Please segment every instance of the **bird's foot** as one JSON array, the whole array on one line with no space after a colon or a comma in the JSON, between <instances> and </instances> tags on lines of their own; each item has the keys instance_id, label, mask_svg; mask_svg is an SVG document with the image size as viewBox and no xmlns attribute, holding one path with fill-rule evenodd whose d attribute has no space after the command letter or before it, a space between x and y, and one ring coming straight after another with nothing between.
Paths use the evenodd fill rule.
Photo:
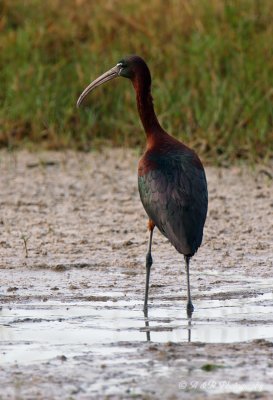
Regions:
<instances>
[{"instance_id":1,"label":"bird's foot","mask_svg":"<svg viewBox=\"0 0 273 400\"><path fill-rule=\"evenodd\" d=\"M192 316L193 310L194 312L194 307L191 301L190 300L187 304L187 314L188 318L191 318Z\"/></svg>"}]
</instances>

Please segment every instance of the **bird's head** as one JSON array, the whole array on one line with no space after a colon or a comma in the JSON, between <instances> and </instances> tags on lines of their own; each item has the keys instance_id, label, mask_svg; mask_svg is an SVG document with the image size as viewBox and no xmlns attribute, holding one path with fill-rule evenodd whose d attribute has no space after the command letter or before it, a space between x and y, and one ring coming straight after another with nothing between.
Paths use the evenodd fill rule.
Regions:
<instances>
[{"instance_id":1,"label":"bird's head","mask_svg":"<svg viewBox=\"0 0 273 400\"><path fill-rule=\"evenodd\" d=\"M118 77L122 77L130 79L136 88L139 77L149 88L151 84L151 78L149 70L144 60L140 57L136 55L132 55L124 58L118 62L115 66L103 74L101 75L87 86L78 99L77 104L78 108L80 106L87 95L93 90L97 87L106 82Z\"/></svg>"}]
</instances>

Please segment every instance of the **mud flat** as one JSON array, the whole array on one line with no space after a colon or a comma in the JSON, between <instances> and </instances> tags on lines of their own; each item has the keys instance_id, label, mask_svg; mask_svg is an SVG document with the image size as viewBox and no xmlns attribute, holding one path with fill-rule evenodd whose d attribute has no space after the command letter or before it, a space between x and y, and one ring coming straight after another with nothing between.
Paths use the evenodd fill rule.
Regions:
<instances>
[{"instance_id":1,"label":"mud flat","mask_svg":"<svg viewBox=\"0 0 273 400\"><path fill-rule=\"evenodd\" d=\"M273 395L273 196L272 168L260 166L254 167L206 168L209 188L209 210L203 245L191 263L191 282L195 311L191 321L187 320L185 311L186 283L182 258L161 234L155 231L153 252L154 264L152 268L149 319L145 319L142 312L145 276L144 262L147 244L146 218L138 196L136 175L137 155L132 151L119 149L87 154L70 152L60 153L0 153L0 278L1 282L0 295L0 399L184 399L271 399Z\"/></svg>"}]
</instances>

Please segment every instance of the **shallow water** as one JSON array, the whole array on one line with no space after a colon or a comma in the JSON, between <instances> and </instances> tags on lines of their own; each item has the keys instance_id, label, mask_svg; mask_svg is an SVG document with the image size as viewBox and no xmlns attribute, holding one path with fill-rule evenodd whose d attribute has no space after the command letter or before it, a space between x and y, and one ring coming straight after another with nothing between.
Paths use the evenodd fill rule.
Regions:
<instances>
[{"instance_id":1,"label":"shallow water","mask_svg":"<svg viewBox=\"0 0 273 400\"><path fill-rule=\"evenodd\" d=\"M186 279L182 258L159 232L155 232L153 246L153 264L151 277L149 321L145 320L142 310L145 281L145 256L147 249L146 215L140 202L136 182L137 159L134 152L112 149L88 153L18 153L11 161L10 154L1 153L2 169L0 184L1 200L0 233L1 239L0 286L0 397L4 399L57 399L68 398L80 400L112 398L162 398L193 399L207 397L206 392L224 393L228 392L239 393L235 398L248 398L243 391L259 391L259 397L268 400L273 380L273 322L272 275L273 263L272 240L272 181L259 172L258 166L251 171L245 167L219 168L206 168L209 191L209 207L202 246L191 262L191 286L195 310L190 326L185 313L186 293ZM207 364L217 367L209 372L203 368ZM27 237L28 257L22 238ZM48 161L55 161L50 168L46 167ZM188 345L189 336L193 343Z\"/></svg>"},{"instance_id":2,"label":"shallow water","mask_svg":"<svg viewBox=\"0 0 273 400\"><path fill-rule=\"evenodd\" d=\"M171 305L166 301L152 304L149 311L149 318L145 320L142 310L142 303L134 301L116 300L104 302L93 302L86 305L86 302L66 303L53 302L4 306L0 311L1 364L13 362L24 364L48 360L61 355L76 355L85 351L101 352L110 351L107 345L122 342L142 342L148 340L161 343L168 342L183 342L226 343L241 342L261 338L273 340L273 293L267 293L250 298L223 300L200 300L195 302L195 310L192 320L188 320L180 302L176 302Z\"/></svg>"}]
</instances>

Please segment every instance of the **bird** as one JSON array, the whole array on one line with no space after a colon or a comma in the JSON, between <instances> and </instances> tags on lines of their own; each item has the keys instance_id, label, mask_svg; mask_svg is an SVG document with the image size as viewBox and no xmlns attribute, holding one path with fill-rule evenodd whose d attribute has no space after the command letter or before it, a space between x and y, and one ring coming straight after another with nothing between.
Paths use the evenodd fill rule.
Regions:
<instances>
[{"instance_id":1,"label":"bird","mask_svg":"<svg viewBox=\"0 0 273 400\"><path fill-rule=\"evenodd\" d=\"M148 251L146 255L146 279L144 305L143 311L146 317L148 314L148 298L151 267L153 263L152 248L153 233L155 226L161 232L184 258L187 280L187 304L186 308L188 317L192 316L194 309L191 297L190 282L190 260L202 243L203 232L208 206L208 194L205 170L196 152L166 132L161 126L155 113L151 91L151 73L144 59L137 55L131 55L123 58L112 68L90 83L84 90L78 98L77 104L78 108L90 92L99 86L115 78L122 77L129 79L132 83L135 91L138 112L146 135L146 146L145 151L138 164L138 187L141 201L148 217L148 226L149 234Z\"/></svg>"}]
</instances>

